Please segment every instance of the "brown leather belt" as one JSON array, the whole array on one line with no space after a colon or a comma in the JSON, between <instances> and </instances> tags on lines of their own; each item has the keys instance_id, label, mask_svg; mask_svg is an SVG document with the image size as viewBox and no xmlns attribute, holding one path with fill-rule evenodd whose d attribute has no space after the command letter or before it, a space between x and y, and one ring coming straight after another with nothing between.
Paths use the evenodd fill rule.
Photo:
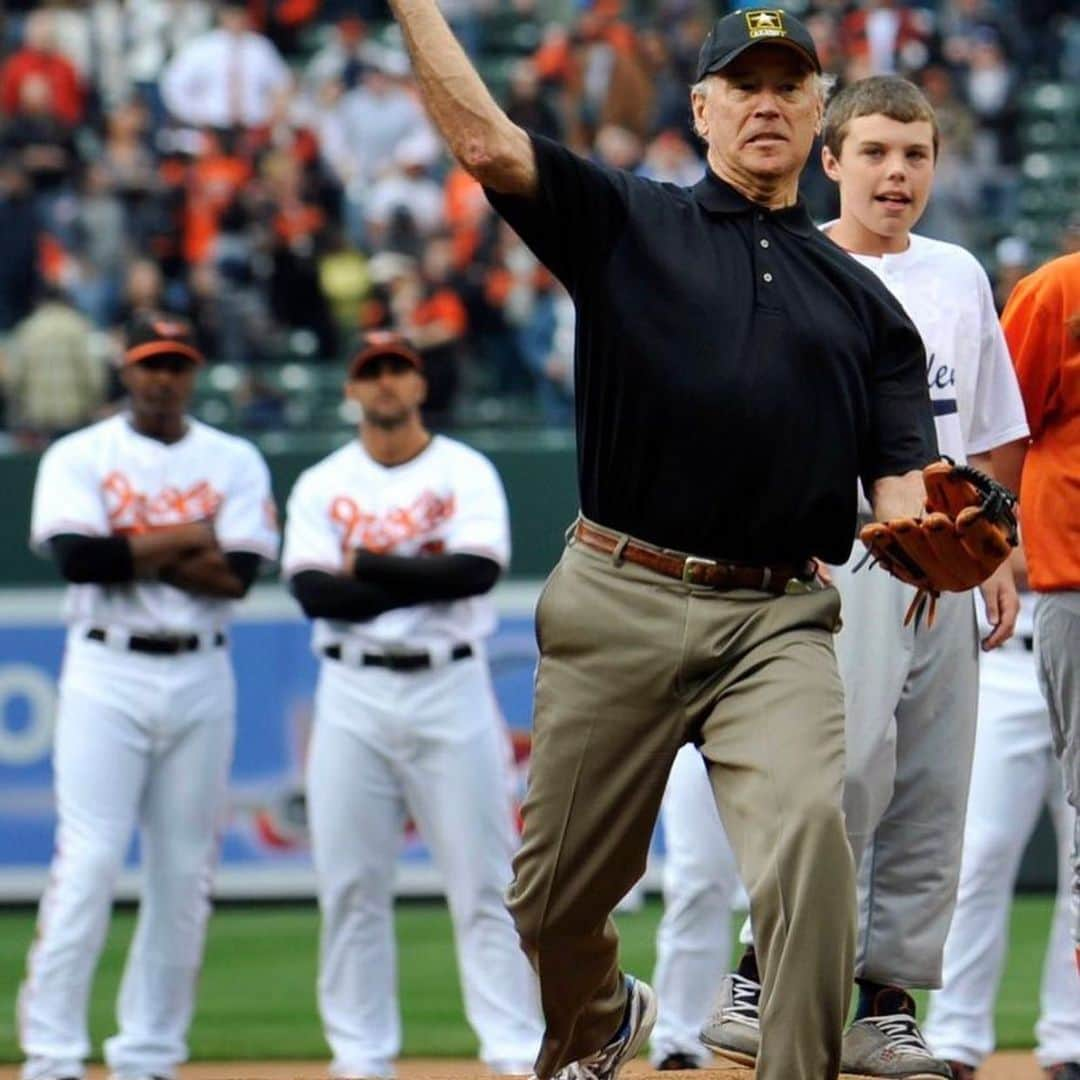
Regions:
<instances>
[{"instance_id":1,"label":"brown leather belt","mask_svg":"<svg viewBox=\"0 0 1080 1080\"><path fill-rule=\"evenodd\" d=\"M623 535L611 532L580 518L573 531L574 538L585 546L608 555L614 555L665 576L689 584L708 587L722 591L741 589L765 591L778 595L809 591L814 577L814 566L811 560L799 567L792 564L764 566L749 566L725 563L656 547Z\"/></svg>"}]
</instances>

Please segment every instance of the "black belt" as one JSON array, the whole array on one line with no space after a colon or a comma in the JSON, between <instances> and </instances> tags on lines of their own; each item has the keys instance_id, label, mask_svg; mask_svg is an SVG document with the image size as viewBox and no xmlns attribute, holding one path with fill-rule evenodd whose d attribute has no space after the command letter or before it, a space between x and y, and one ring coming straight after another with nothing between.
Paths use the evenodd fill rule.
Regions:
<instances>
[{"instance_id":1,"label":"black belt","mask_svg":"<svg viewBox=\"0 0 1080 1080\"><path fill-rule=\"evenodd\" d=\"M197 651L207 643L217 648L225 645L227 640L226 635L218 630L208 642L198 635L177 635L155 636L133 634L128 637L125 646L128 651L157 655L174 655ZM103 628L96 627L88 630L86 634L87 639L104 643L108 640L107 631Z\"/></svg>"},{"instance_id":2,"label":"black belt","mask_svg":"<svg viewBox=\"0 0 1080 1080\"><path fill-rule=\"evenodd\" d=\"M1029 635L1018 635L1019 639L1022 643L1025 650L1029 652L1034 651L1034 637Z\"/></svg>"},{"instance_id":3,"label":"black belt","mask_svg":"<svg viewBox=\"0 0 1080 1080\"><path fill-rule=\"evenodd\" d=\"M363 653L359 659L359 666L383 668L396 671L412 671L428 669L434 666L432 654L428 652L414 653ZM449 655L450 662L466 659L474 654L471 644L460 644L453 647ZM334 644L323 648L322 655L330 659L340 661L342 657L342 646Z\"/></svg>"}]
</instances>

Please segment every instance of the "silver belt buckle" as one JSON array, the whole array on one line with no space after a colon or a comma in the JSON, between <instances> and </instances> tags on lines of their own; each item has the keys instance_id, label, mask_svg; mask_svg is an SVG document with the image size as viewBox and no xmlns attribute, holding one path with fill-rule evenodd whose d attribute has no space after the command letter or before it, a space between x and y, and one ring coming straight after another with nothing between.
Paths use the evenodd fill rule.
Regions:
<instances>
[{"instance_id":1,"label":"silver belt buckle","mask_svg":"<svg viewBox=\"0 0 1080 1080\"><path fill-rule=\"evenodd\" d=\"M710 567L714 567L718 565L717 561L711 559L689 556L684 561L681 578L684 583L693 584L691 576L693 566Z\"/></svg>"}]
</instances>

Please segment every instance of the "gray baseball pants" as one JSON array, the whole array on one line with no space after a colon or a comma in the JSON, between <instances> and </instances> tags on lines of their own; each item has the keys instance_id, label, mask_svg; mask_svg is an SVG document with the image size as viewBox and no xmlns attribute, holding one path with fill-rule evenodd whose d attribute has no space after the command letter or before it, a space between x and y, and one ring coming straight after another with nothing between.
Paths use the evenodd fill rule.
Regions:
<instances>
[{"instance_id":1,"label":"gray baseball pants","mask_svg":"<svg viewBox=\"0 0 1080 1080\"><path fill-rule=\"evenodd\" d=\"M1039 594L1035 616L1035 647L1039 682L1048 707L1055 751L1062 760L1068 802L1075 808L1080 808L1080 591L1063 591ZM1080 946L1080 815L1078 815L1074 837L1072 859L1072 924L1074 941Z\"/></svg>"},{"instance_id":2,"label":"gray baseball pants","mask_svg":"<svg viewBox=\"0 0 1080 1080\"><path fill-rule=\"evenodd\" d=\"M855 974L872 981L904 987L938 988L941 984L943 950L957 896L962 842L974 747L978 685L978 635L972 593L945 593L939 599L934 627L903 627L903 618L915 591L879 569L852 570L863 553L857 544L855 555L833 574L842 596L844 625L835 645L847 701L847 773L844 800L848 836L858 868L859 928Z\"/></svg>"}]
</instances>

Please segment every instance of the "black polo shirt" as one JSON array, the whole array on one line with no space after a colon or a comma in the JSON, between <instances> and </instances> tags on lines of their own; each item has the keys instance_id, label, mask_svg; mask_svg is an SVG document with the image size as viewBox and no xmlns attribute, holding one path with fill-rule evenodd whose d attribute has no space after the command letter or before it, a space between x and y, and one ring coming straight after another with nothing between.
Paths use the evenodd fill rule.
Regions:
<instances>
[{"instance_id":1,"label":"black polo shirt","mask_svg":"<svg viewBox=\"0 0 1080 1080\"><path fill-rule=\"evenodd\" d=\"M938 454L920 337L899 304L876 278L816 229L802 205L774 212L751 202L710 172L693 189L661 184L591 163L549 139L533 136L540 186L534 198L487 193L493 205L568 289L576 304L576 410L580 503L587 518L652 543L706 557L754 564L795 560L814 555L840 563L850 554L855 525L857 484L923 467Z\"/></svg>"}]
</instances>

